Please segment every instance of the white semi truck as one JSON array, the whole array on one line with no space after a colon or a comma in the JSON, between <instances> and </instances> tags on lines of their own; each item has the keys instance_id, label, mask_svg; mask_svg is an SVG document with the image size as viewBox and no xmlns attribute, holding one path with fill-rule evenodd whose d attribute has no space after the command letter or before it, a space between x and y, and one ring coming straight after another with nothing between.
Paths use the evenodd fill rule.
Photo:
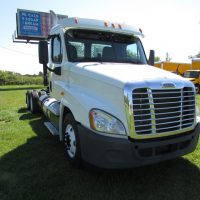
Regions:
<instances>
[{"instance_id":1,"label":"white semi truck","mask_svg":"<svg viewBox=\"0 0 200 200\"><path fill-rule=\"evenodd\" d=\"M195 150L197 145L200 131L199 118L195 98L195 88L192 83L179 76L152 66L154 61L154 52L150 51L150 57L148 62L140 38L143 34L141 30L124 24L114 23L91 19L71 18L62 19L52 28L47 39L39 42L39 62L43 64L44 74L44 83L48 88L40 91L33 90L26 93L27 108L34 113L42 110L48 120L45 125L53 135L58 135L60 140L65 144L66 157L73 166L80 166L83 161L103 168L130 168L167 160L187 154Z\"/></svg>"}]
</instances>

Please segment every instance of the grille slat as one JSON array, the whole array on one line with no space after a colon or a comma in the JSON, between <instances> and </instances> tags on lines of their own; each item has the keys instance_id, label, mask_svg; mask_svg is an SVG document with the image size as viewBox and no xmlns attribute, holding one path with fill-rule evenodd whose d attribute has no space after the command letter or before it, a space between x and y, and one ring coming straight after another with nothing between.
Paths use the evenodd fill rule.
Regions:
<instances>
[{"instance_id":1,"label":"grille slat","mask_svg":"<svg viewBox=\"0 0 200 200\"><path fill-rule=\"evenodd\" d=\"M174 121L162 123L158 123L154 124L152 122L152 125L155 125L153 126L158 125L170 124L174 123L172 124L176 123L180 123L180 119L179 121L174 122L176 121ZM137 125L134 127L142 127L147 125L145 124L141 125ZM150 122L149 125L151 125Z\"/></svg>"},{"instance_id":2,"label":"grille slat","mask_svg":"<svg viewBox=\"0 0 200 200\"><path fill-rule=\"evenodd\" d=\"M147 109L149 108L143 109L136 109L133 111L139 111L152 110L157 110L170 109L181 108L181 106L176 106L174 107L169 107L165 108L167 107L162 108L164 107L158 108L153 108ZM154 105L155 107L155 104L151 104Z\"/></svg>"},{"instance_id":3,"label":"grille slat","mask_svg":"<svg viewBox=\"0 0 200 200\"><path fill-rule=\"evenodd\" d=\"M162 100L163 98L164 97L160 98L153 98L149 97L151 98L140 98L143 100L150 100L148 99L157 100ZM182 97L180 96L176 96L178 97L168 97L168 99L177 99Z\"/></svg>"},{"instance_id":4,"label":"grille slat","mask_svg":"<svg viewBox=\"0 0 200 200\"><path fill-rule=\"evenodd\" d=\"M176 118L178 117L176 116L172 117L168 117L167 119L168 119L172 119L173 118L173 119ZM149 121L156 120L156 119L156 118L150 118L151 119L146 119ZM145 121L143 119L141 120L135 120L135 122L141 121ZM158 119L161 120L167 118L157 118L157 119ZM187 116L192 115L190 114L186 115L184 116ZM180 116L179 115L179 117L180 117Z\"/></svg>"},{"instance_id":5,"label":"grille slat","mask_svg":"<svg viewBox=\"0 0 200 200\"><path fill-rule=\"evenodd\" d=\"M136 134L150 134L161 133L179 130L190 127L194 124L195 114L195 99L194 92L193 88L187 87L181 89L156 89L142 88L134 89L132 94L133 112Z\"/></svg>"},{"instance_id":6,"label":"grille slat","mask_svg":"<svg viewBox=\"0 0 200 200\"><path fill-rule=\"evenodd\" d=\"M172 127L161 128L157 129L153 129L141 130L137 131L138 134L138 132L143 133L148 131L149 133L149 131L154 132L152 131L156 131L160 130L158 131L167 129L176 128L180 128L180 126L170 126ZM191 123L187 123L184 125L190 125L191 127ZM178 130L180 129L176 129ZM165 132L166 132L166 131L165 130Z\"/></svg>"},{"instance_id":7,"label":"grille slat","mask_svg":"<svg viewBox=\"0 0 200 200\"><path fill-rule=\"evenodd\" d=\"M159 113L159 115L172 114L177 113L177 111L175 112L169 112ZM134 114L135 117L142 116L140 115L136 115ZM150 112L149 115L151 115Z\"/></svg>"},{"instance_id":8,"label":"grille slat","mask_svg":"<svg viewBox=\"0 0 200 200\"><path fill-rule=\"evenodd\" d=\"M167 102L161 102L163 103L154 103L156 104L150 103L143 103L139 104L141 103L135 104L133 105L137 106L136 105L140 106L143 105L141 106L149 105L162 104L167 104L165 103ZM179 103L183 102L181 103L194 102L194 100L188 100L186 101L182 101L172 102L168 102L167 103L171 104Z\"/></svg>"}]
</instances>

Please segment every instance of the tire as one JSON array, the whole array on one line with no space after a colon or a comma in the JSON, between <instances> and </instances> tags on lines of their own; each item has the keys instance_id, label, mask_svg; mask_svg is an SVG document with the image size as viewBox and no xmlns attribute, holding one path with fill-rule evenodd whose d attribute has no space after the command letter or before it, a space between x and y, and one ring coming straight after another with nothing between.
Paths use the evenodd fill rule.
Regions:
<instances>
[{"instance_id":1,"label":"tire","mask_svg":"<svg viewBox=\"0 0 200 200\"><path fill-rule=\"evenodd\" d=\"M195 84L196 95L197 94L199 94L200 92L200 85L199 84Z\"/></svg>"},{"instance_id":2,"label":"tire","mask_svg":"<svg viewBox=\"0 0 200 200\"><path fill-rule=\"evenodd\" d=\"M69 162L73 167L80 168L82 163L81 154L80 142L79 135L78 131L77 124L72 114L69 113L65 115L63 125L63 138L64 142L65 150L66 157Z\"/></svg>"},{"instance_id":3,"label":"tire","mask_svg":"<svg viewBox=\"0 0 200 200\"><path fill-rule=\"evenodd\" d=\"M37 91L32 91L30 95L30 99L29 97L30 101L30 110L32 114L35 114L40 112L41 111L41 107L40 109L38 102L39 97Z\"/></svg>"},{"instance_id":4,"label":"tire","mask_svg":"<svg viewBox=\"0 0 200 200\"><path fill-rule=\"evenodd\" d=\"M27 110L30 110L30 96L32 91L28 90L26 93L26 100Z\"/></svg>"}]
</instances>

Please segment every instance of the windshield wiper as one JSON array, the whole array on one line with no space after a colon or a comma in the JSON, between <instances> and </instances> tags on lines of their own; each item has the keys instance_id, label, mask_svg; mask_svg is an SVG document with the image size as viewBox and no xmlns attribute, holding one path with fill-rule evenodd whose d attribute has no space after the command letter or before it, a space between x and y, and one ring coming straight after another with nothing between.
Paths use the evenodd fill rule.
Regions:
<instances>
[{"instance_id":1,"label":"windshield wiper","mask_svg":"<svg viewBox=\"0 0 200 200\"><path fill-rule=\"evenodd\" d=\"M84 58L79 61L81 62L102 62L102 58Z\"/></svg>"},{"instance_id":2,"label":"windshield wiper","mask_svg":"<svg viewBox=\"0 0 200 200\"><path fill-rule=\"evenodd\" d=\"M125 63L138 64L142 64L141 61L135 60L124 60L121 62Z\"/></svg>"}]
</instances>

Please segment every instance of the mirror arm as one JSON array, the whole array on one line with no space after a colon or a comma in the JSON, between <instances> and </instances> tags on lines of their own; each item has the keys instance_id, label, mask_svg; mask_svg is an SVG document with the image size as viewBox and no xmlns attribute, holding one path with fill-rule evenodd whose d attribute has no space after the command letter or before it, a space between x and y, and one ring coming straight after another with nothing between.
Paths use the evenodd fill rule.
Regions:
<instances>
[{"instance_id":1,"label":"mirror arm","mask_svg":"<svg viewBox=\"0 0 200 200\"><path fill-rule=\"evenodd\" d=\"M44 86L48 86L48 81L47 68L47 64L43 64L43 82Z\"/></svg>"},{"instance_id":2,"label":"mirror arm","mask_svg":"<svg viewBox=\"0 0 200 200\"><path fill-rule=\"evenodd\" d=\"M54 69L49 68L46 64L46 68L51 72L54 72Z\"/></svg>"},{"instance_id":3,"label":"mirror arm","mask_svg":"<svg viewBox=\"0 0 200 200\"><path fill-rule=\"evenodd\" d=\"M47 66L47 64L44 64L44 67L49 70L49 71L54 73L58 75L61 75L61 67L57 67L57 68L52 69ZM59 71L58 69L59 68Z\"/></svg>"}]
</instances>

